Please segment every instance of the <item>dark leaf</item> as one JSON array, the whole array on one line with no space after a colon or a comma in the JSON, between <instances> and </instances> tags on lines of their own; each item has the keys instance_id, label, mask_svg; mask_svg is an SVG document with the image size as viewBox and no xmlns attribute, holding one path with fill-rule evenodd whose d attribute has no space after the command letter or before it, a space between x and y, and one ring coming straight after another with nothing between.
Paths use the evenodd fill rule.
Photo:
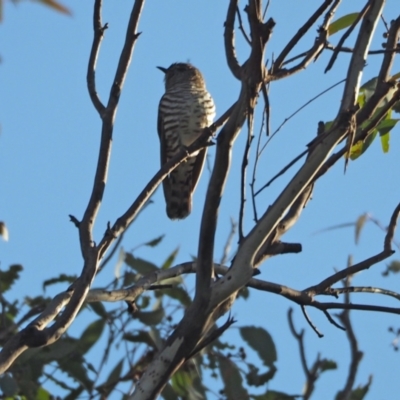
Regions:
<instances>
[{"instance_id":1,"label":"dark leaf","mask_svg":"<svg viewBox=\"0 0 400 400\"><path fill-rule=\"evenodd\" d=\"M368 392L370 384L365 385L367 386L361 386L352 391L350 396L349 399L350 400L362 400Z\"/></svg>"},{"instance_id":2,"label":"dark leaf","mask_svg":"<svg viewBox=\"0 0 400 400\"><path fill-rule=\"evenodd\" d=\"M337 369L337 364L336 362L332 360L325 359L321 361L320 368L321 372L329 370L332 370Z\"/></svg>"},{"instance_id":3,"label":"dark leaf","mask_svg":"<svg viewBox=\"0 0 400 400\"><path fill-rule=\"evenodd\" d=\"M89 303L88 306L89 307L100 317L104 319L106 319L108 318L108 314L102 302L92 302L94 303Z\"/></svg>"},{"instance_id":4,"label":"dark leaf","mask_svg":"<svg viewBox=\"0 0 400 400\"><path fill-rule=\"evenodd\" d=\"M375 92L378 81L378 77L374 77L365 83L360 87L360 93L365 95L365 102L367 102ZM393 83L393 88L390 89L386 96L382 99L378 105L378 109L375 113L374 116L378 111L379 113L379 108L387 104L388 101L392 98L394 94L396 89L396 85L394 84ZM393 108L393 109L397 108L397 107L398 102Z\"/></svg>"},{"instance_id":5,"label":"dark leaf","mask_svg":"<svg viewBox=\"0 0 400 400\"><path fill-rule=\"evenodd\" d=\"M44 376L48 379L50 380L63 389L67 391L72 391L74 387L70 387L66 382L55 378L53 374L51 374L45 373Z\"/></svg>"},{"instance_id":6,"label":"dark leaf","mask_svg":"<svg viewBox=\"0 0 400 400\"><path fill-rule=\"evenodd\" d=\"M267 331L259 327L249 326L240 328L240 332L243 339L257 352L259 356L263 361L266 366L272 367L274 362L277 360L277 355L275 346L271 336Z\"/></svg>"},{"instance_id":7,"label":"dark leaf","mask_svg":"<svg viewBox=\"0 0 400 400\"><path fill-rule=\"evenodd\" d=\"M275 366L273 365L270 370L264 373L260 374L258 368L257 368L251 364L249 364L250 371L246 374L246 378L248 385L258 387L263 385L267 382L273 378L277 370Z\"/></svg>"},{"instance_id":8,"label":"dark leaf","mask_svg":"<svg viewBox=\"0 0 400 400\"><path fill-rule=\"evenodd\" d=\"M63 283L66 282L70 284L74 282L77 278L77 276L76 275L72 275L60 274L58 277L47 280L44 281L42 286L44 290L48 286L59 283Z\"/></svg>"},{"instance_id":9,"label":"dark leaf","mask_svg":"<svg viewBox=\"0 0 400 400\"><path fill-rule=\"evenodd\" d=\"M36 357L41 359L46 363L54 361L61 360L69 356L74 353L77 349L79 344L77 339L70 338L66 337L66 338L62 337L62 338L51 345L44 348L42 350Z\"/></svg>"},{"instance_id":10,"label":"dark leaf","mask_svg":"<svg viewBox=\"0 0 400 400\"><path fill-rule=\"evenodd\" d=\"M13 285L15 281L19 279L19 272L21 272L23 268L21 265L17 264L13 265L11 265L8 270L4 271L0 271L0 293L5 293Z\"/></svg>"},{"instance_id":11,"label":"dark leaf","mask_svg":"<svg viewBox=\"0 0 400 400\"><path fill-rule=\"evenodd\" d=\"M186 307L190 305L192 301L186 290L181 287L175 287L171 288L161 289L156 292L157 297L161 297L162 295L166 295L172 298L177 300L183 305Z\"/></svg>"},{"instance_id":12,"label":"dark leaf","mask_svg":"<svg viewBox=\"0 0 400 400\"><path fill-rule=\"evenodd\" d=\"M170 384L167 384L164 388L161 394L162 398L165 400L179 400L179 396L176 394L174 390Z\"/></svg>"},{"instance_id":13,"label":"dark leaf","mask_svg":"<svg viewBox=\"0 0 400 400\"><path fill-rule=\"evenodd\" d=\"M224 393L228 400L245 400L249 399L249 395L245 389L242 384L242 377L235 363L230 359L226 357L220 356L219 359L219 365L220 371L224 384Z\"/></svg>"},{"instance_id":14,"label":"dark leaf","mask_svg":"<svg viewBox=\"0 0 400 400\"><path fill-rule=\"evenodd\" d=\"M4 396L11 396L9 397L16 395L18 390L18 386L17 383L13 377L7 374L5 374L0 377L0 388Z\"/></svg>"},{"instance_id":15,"label":"dark leaf","mask_svg":"<svg viewBox=\"0 0 400 400\"><path fill-rule=\"evenodd\" d=\"M162 235L158 237L146 243L145 242L145 246L154 247L156 247L163 239L165 235Z\"/></svg>"},{"instance_id":16,"label":"dark leaf","mask_svg":"<svg viewBox=\"0 0 400 400\"><path fill-rule=\"evenodd\" d=\"M161 265L161 269L165 269L163 270L170 268L174 261L179 251L179 247L173 251L164 262L162 266Z\"/></svg>"},{"instance_id":17,"label":"dark leaf","mask_svg":"<svg viewBox=\"0 0 400 400\"><path fill-rule=\"evenodd\" d=\"M144 295L140 297L136 302L137 305L140 310L145 309L149 306L151 301L151 297L149 296Z\"/></svg>"},{"instance_id":18,"label":"dark leaf","mask_svg":"<svg viewBox=\"0 0 400 400\"><path fill-rule=\"evenodd\" d=\"M63 398L65 399L62 400L75 400L79 399L81 394L84 390L84 387L81 385L75 389L70 392L70 394Z\"/></svg>"},{"instance_id":19,"label":"dark leaf","mask_svg":"<svg viewBox=\"0 0 400 400\"><path fill-rule=\"evenodd\" d=\"M124 273L123 280L123 287L131 286L133 284L137 281L137 274L136 274L132 272L128 272L128 271Z\"/></svg>"},{"instance_id":20,"label":"dark leaf","mask_svg":"<svg viewBox=\"0 0 400 400\"><path fill-rule=\"evenodd\" d=\"M294 395L290 395L280 392L268 390L268 392L262 395L253 395L252 394L251 399L256 400L294 400L299 399L303 396Z\"/></svg>"},{"instance_id":21,"label":"dark leaf","mask_svg":"<svg viewBox=\"0 0 400 400\"><path fill-rule=\"evenodd\" d=\"M116 386L114 385L120 381L118 380L120 380L124 362L124 358L122 359L121 359L113 369L109 375L106 381L102 386ZM109 390L108 393L110 392Z\"/></svg>"},{"instance_id":22,"label":"dark leaf","mask_svg":"<svg viewBox=\"0 0 400 400\"><path fill-rule=\"evenodd\" d=\"M392 261L388 266L388 268L391 272L395 273L398 273L400 270L400 261L396 260Z\"/></svg>"},{"instance_id":23,"label":"dark leaf","mask_svg":"<svg viewBox=\"0 0 400 400\"><path fill-rule=\"evenodd\" d=\"M63 360L58 360L58 364L61 370L68 374L73 380L80 383L83 387L85 389L89 391L93 388L93 381L88 377L87 370L84 365L82 359L70 360L72 359L67 359Z\"/></svg>"},{"instance_id":24,"label":"dark leaf","mask_svg":"<svg viewBox=\"0 0 400 400\"><path fill-rule=\"evenodd\" d=\"M102 334L105 324L105 319L100 319L95 321L88 326L82 334L79 343L79 349L81 354L85 354L98 340Z\"/></svg>"},{"instance_id":25,"label":"dark leaf","mask_svg":"<svg viewBox=\"0 0 400 400\"><path fill-rule=\"evenodd\" d=\"M161 307L157 309L152 311L146 312L142 312L140 311L134 314L134 317L138 319L141 322L146 325L155 325L159 324L162 320L164 316L164 309Z\"/></svg>"},{"instance_id":26,"label":"dark leaf","mask_svg":"<svg viewBox=\"0 0 400 400\"><path fill-rule=\"evenodd\" d=\"M364 386L360 386L357 388L351 391L350 396L346 397L350 400L363 400L365 396L368 392L370 386L372 382L372 378L370 377L368 383ZM335 398L336 400L343 397L341 392L338 392Z\"/></svg>"},{"instance_id":27,"label":"dark leaf","mask_svg":"<svg viewBox=\"0 0 400 400\"><path fill-rule=\"evenodd\" d=\"M383 272L382 273L383 276L388 276L390 272L395 273L396 273L400 272L400 262L399 260L395 260L387 264L387 269Z\"/></svg>"},{"instance_id":28,"label":"dark leaf","mask_svg":"<svg viewBox=\"0 0 400 400\"><path fill-rule=\"evenodd\" d=\"M126 340L130 342L139 343L144 343L150 346L151 347L156 348L154 341L148 331L139 331L136 333L127 333L123 335L123 340Z\"/></svg>"},{"instance_id":29,"label":"dark leaf","mask_svg":"<svg viewBox=\"0 0 400 400\"><path fill-rule=\"evenodd\" d=\"M126 253L125 256L125 263L130 267L142 275L146 275L147 274L155 271L159 269L157 266L152 263L142 259L134 257L131 253Z\"/></svg>"}]
</instances>

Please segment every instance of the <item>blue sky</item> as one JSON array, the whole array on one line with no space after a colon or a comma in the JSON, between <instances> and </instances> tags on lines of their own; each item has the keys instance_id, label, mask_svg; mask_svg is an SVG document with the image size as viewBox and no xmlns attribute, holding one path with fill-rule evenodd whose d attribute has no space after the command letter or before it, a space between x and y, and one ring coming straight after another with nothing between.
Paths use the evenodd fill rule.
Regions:
<instances>
[{"instance_id":1,"label":"blue sky","mask_svg":"<svg viewBox=\"0 0 400 400\"><path fill-rule=\"evenodd\" d=\"M6 3L0 31L1 42L0 87L0 220L6 221L10 236L9 242L0 241L0 262L3 270L15 262L24 265L23 277L15 287L15 298L41 293L41 282L60 273L79 274L82 264L77 232L68 219L68 213L81 218L90 193L98 149L101 122L89 99L85 81L88 56L92 40L92 2L66 2L73 12L72 17L64 16L32 2ZM241 86L230 73L225 60L223 37L226 3L209 0L188 2L175 0L167 2L150 1L145 5L139 29L142 33L137 43L128 77L121 98L114 130L113 151L104 201L95 228L95 237L99 241L108 221L113 222L131 203L159 167L159 144L156 128L158 102L164 90L162 73L155 66L167 66L176 61L189 61L202 70L220 116L236 99ZM394 208L400 200L400 188L397 183L398 171L399 127L392 130L389 154L383 154L378 141L343 174L344 163L340 162L316 185L313 197L296 226L285 235L284 240L303 243L303 253L270 259L262 266L260 278L301 289L316 283L337 269L345 267L349 253L358 262L382 250L384 233L370 223L363 230L360 245L354 245L354 232L351 228L314 235L317 231L336 224L353 221L366 211L386 225ZM175 247L180 247L177 263L187 261L197 252L198 228L209 172L205 169L195 195L192 215L182 222L170 221L166 216L161 188L153 197L154 202L141 215L125 236L123 247L129 250L162 234L167 235L156 250L142 248L136 254L159 265ZM263 326L271 333L278 350L278 372L269 387L293 393L301 392L304 379L300 366L296 342L289 334L286 315L287 308L294 305L276 295L253 292L248 302L238 301L232 310L238 326L251 325ZM365 353L356 382L365 385L370 374L375 375L369 399L388 399L400 391L398 376L399 355L391 350L388 326L398 326L398 316L353 311L352 318L360 347ZM256 187L260 187L302 150L315 135L318 120L329 121L336 116L343 87L340 85L309 106L284 126L262 155L257 175ZM331 72L323 74L331 53L327 52L306 70L286 80L274 82L270 90L272 131L305 102L346 76L348 55L340 55ZM306 323L299 309L295 307L295 320L298 328L306 328L306 348L310 364L319 353L338 362L339 370L325 373L317 384L315 398L331 398L344 384L349 359L348 344L344 333L333 326L317 310L308 310L314 322L326 336L319 340ZM104 1L103 22L109 23L98 62L97 75L98 90L103 102L107 97L124 36L131 3ZM269 14L277 23L267 50L267 60L275 57L321 1L272 1ZM215 259L220 260L230 228L230 218L238 219L241 156L246 135L244 130L235 145L231 173L222 202L217 235ZM398 275L383 280L380 273L386 268L384 263L354 277L354 285L378 286L398 291ZM257 200L259 213L264 211L275 199L295 171L296 167L261 194ZM353 296L353 301L396 306L395 301L368 295ZM363 82L377 75L381 56L368 59ZM316 35L316 25L291 55L295 55L309 48ZM358 11L365 2L344 2L336 16ZM99 288L113 278L112 262L93 285ZM388 0L385 16L388 21L398 16L397 0ZM237 50L240 61L245 61L249 49L237 32ZM247 207L245 228L248 233L253 225L251 208ZM381 24L372 48L380 48L383 29ZM66 288L62 285L49 288L46 294L53 295ZM237 330L233 327L226 337L238 340ZM392 73L400 72L400 64L397 60ZM209 158L212 166L215 151L211 148ZM255 131L258 135L261 106ZM76 323L71 330L81 331Z\"/></svg>"}]
</instances>

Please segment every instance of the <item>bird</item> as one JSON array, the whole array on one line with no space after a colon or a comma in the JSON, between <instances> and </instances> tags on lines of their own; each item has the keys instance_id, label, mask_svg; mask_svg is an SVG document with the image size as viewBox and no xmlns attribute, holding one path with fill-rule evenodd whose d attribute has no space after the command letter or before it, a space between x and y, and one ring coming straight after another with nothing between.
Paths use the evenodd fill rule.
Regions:
<instances>
[{"instance_id":1,"label":"bird","mask_svg":"<svg viewBox=\"0 0 400 400\"><path fill-rule=\"evenodd\" d=\"M159 103L157 128L160 141L161 155L161 167L178 153L181 148L189 146L200 136L204 128L209 127L213 122L215 115L215 105L213 99L206 88L205 81L200 71L190 63L174 63L167 68L156 67L164 72L165 92ZM185 219L192 211L192 197L201 174L206 156L207 148L204 148L191 156L168 175L163 182L163 190L166 203L166 212L168 217L173 220Z\"/></svg>"}]
</instances>

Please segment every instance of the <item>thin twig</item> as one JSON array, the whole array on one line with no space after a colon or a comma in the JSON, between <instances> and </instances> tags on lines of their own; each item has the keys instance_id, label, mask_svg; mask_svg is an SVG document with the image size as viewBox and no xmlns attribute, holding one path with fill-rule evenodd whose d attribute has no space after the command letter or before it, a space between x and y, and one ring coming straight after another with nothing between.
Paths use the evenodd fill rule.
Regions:
<instances>
[{"instance_id":1,"label":"thin twig","mask_svg":"<svg viewBox=\"0 0 400 400\"><path fill-rule=\"evenodd\" d=\"M301 305L301 309L306 320L310 326L315 332L318 336L320 338L322 338L324 336L313 323L307 313L306 309L304 305Z\"/></svg>"},{"instance_id":2,"label":"thin twig","mask_svg":"<svg viewBox=\"0 0 400 400\"><path fill-rule=\"evenodd\" d=\"M342 80L329 87L312 98L305 103L297 109L290 115L284 119L284 120L272 134L270 135L268 140L262 148L258 153L260 156L274 136L280 131L285 124L297 114L314 101L334 88L344 82L345 82L345 79Z\"/></svg>"},{"instance_id":3,"label":"thin twig","mask_svg":"<svg viewBox=\"0 0 400 400\"><path fill-rule=\"evenodd\" d=\"M276 59L271 71L273 74L281 68L285 59L290 52L307 32L314 24L330 5L334 0L325 0L324 2L297 32L292 38L279 55Z\"/></svg>"},{"instance_id":4,"label":"thin twig","mask_svg":"<svg viewBox=\"0 0 400 400\"><path fill-rule=\"evenodd\" d=\"M302 329L299 334L295 328L293 320L293 309L290 307L287 314L288 318L289 326L291 332L297 341L299 346L299 350L301 363L303 370L307 378L308 379L310 375L310 371L308 367L306 359L304 341L303 339L304 335L304 330Z\"/></svg>"},{"instance_id":5,"label":"thin twig","mask_svg":"<svg viewBox=\"0 0 400 400\"><path fill-rule=\"evenodd\" d=\"M239 25L239 29L242 33L244 38L249 45L251 46L251 41L246 32L244 29L240 12L239 7L237 7L236 10L236 14L238 17Z\"/></svg>"},{"instance_id":6,"label":"thin twig","mask_svg":"<svg viewBox=\"0 0 400 400\"><path fill-rule=\"evenodd\" d=\"M327 310L322 310L324 314L327 318L329 322L339 329L344 330L345 332L346 328L338 324L331 316L328 312Z\"/></svg>"},{"instance_id":7,"label":"thin twig","mask_svg":"<svg viewBox=\"0 0 400 400\"><path fill-rule=\"evenodd\" d=\"M104 35L104 31L109 27L106 23L103 27L102 25L101 18L102 0L96 0L95 2L93 16L93 23L94 37L90 54L89 58L87 74L87 84L90 97L95 108L98 112L101 118L106 107L102 103L97 93L96 86L95 73L96 65L100 47L100 45Z\"/></svg>"},{"instance_id":8,"label":"thin twig","mask_svg":"<svg viewBox=\"0 0 400 400\"><path fill-rule=\"evenodd\" d=\"M364 286L360 287L352 286L345 286L347 287L337 288L331 288L327 294L332 295L338 295L344 293L367 293L380 294L392 297L400 301L400 294L386 289L374 287L368 287Z\"/></svg>"},{"instance_id":9,"label":"thin twig","mask_svg":"<svg viewBox=\"0 0 400 400\"><path fill-rule=\"evenodd\" d=\"M307 149L301 153L297 156L291 161L275 175L264 185L258 190L255 192L254 196L256 196L259 194L279 177L281 176L288 170L298 161L303 157L310 151Z\"/></svg>"},{"instance_id":10,"label":"thin twig","mask_svg":"<svg viewBox=\"0 0 400 400\"><path fill-rule=\"evenodd\" d=\"M344 310L339 316L339 318L343 324L346 330L346 334L349 341L351 353L351 361L349 366L349 370L345 385L343 389L339 392L337 396L337 400L344 400L348 399L351 393L354 386L356 376L358 369L359 364L362 358L363 354L358 348L358 344L350 319L350 310ZM344 281L344 288L348 287L351 279L348 276ZM346 304L350 304L350 297L348 293L347 293L345 298Z\"/></svg>"},{"instance_id":11,"label":"thin twig","mask_svg":"<svg viewBox=\"0 0 400 400\"><path fill-rule=\"evenodd\" d=\"M385 238L384 243L384 250L387 251L391 251L391 243L393 240L394 235L397 224L397 222L400 212L400 203L399 203L393 212L390 221Z\"/></svg>"},{"instance_id":12,"label":"thin twig","mask_svg":"<svg viewBox=\"0 0 400 400\"><path fill-rule=\"evenodd\" d=\"M243 240L244 236L243 226L244 222L244 212L246 200L246 182L247 168L249 160L249 156L251 144L254 138L252 131L252 124L249 116L248 121L248 134L246 143L245 148L243 154L241 169L241 183L240 198L239 221L239 244Z\"/></svg>"},{"instance_id":13,"label":"thin twig","mask_svg":"<svg viewBox=\"0 0 400 400\"><path fill-rule=\"evenodd\" d=\"M265 123L265 119L266 113L262 113L262 121L258 137L256 151L256 155L253 167L252 178L252 180L250 184L252 203L253 211L253 219L256 224L258 220L256 204L254 191L256 178L256 174L259 158L259 152L264 123Z\"/></svg>"},{"instance_id":14,"label":"thin twig","mask_svg":"<svg viewBox=\"0 0 400 400\"><path fill-rule=\"evenodd\" d=\"M354 22L351 25L342 36L337 45L332 55L324 72L327 73L332 67L345 41L350 35L353 31L361 19L364 17L370 6L370 2L368 2L358 15Z\"/></svg>"},{"instance_id":15,"label":"thin twig","mask_svg":"<svg viewBox=\"0 0 400 400\"><path fill-rule=\"evenodd\" d=\"M124 235L125 232L122 232L120 236L117 239L112 249L104 260L103 260L98 269L98 273L101 272L108 263L112 258L120 245L123 239Z\"/></svg>"},{"instance_id":16,"label":"thin twig","mask_svg":"<svg viewBox=\"0 0 400 400\"><path fill-rule=\"evenodd\" d=\"M348 268L343 269L339 271L327 278L322 281L318 284L307 289L306 290L307 292L317 294L322 294L330 287L334 284L343 279L347 276L351 275L369 268L374 265L386 259L391 256L394 252L392 250L386 251L385 250L380 253L365 260L359 263L355 264Z\"/></svg>"}]
</instances>

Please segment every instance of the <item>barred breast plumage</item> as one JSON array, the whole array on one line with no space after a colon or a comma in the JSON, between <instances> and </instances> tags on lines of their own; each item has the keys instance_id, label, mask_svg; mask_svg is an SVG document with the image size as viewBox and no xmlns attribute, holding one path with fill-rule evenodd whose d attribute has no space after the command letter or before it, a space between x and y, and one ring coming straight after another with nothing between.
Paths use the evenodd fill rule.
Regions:
<instances>
[{"instance_id":1,"label":"barred breast plumage","mask_svg":"<svg viewBox=\"0 0 400 400\"><path fill-rule=\"evenodd\" d=\"M188 63L176 63L167 68L157 67L165 73L165 83L166 91L160 101L158 113L158 130L161 146L161 166L177 153L181 146L189 146L198 138L204 128L212 124L215 114L215 106L212 98L206 89L204 80L199 70ZM167 205L166 209L168 217L172 219L183 219L190 214L192 206L192 196L202 171L207 149L203 149L176 168L163 182L164 195Z\"/></svg>"}]
</instances>

